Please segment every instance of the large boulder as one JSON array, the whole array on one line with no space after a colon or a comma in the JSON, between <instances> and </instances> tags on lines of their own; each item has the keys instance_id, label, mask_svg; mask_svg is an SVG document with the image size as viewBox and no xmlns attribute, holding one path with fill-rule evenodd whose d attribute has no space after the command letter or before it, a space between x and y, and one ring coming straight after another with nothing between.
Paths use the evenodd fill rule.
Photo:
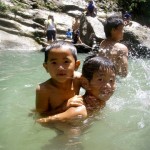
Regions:
<instances>
[{"instance_id":1,"label":"large boulder","mask_svg":"<svg viewBox=\"0 0 150 150\"><path fill-rule=\"evenodd\" d=\"M150 37L150 28L149 28L138 23L133 21L130 21L132 22L123 29L125 29L124 40L125 44L128 46L129 50L129 54L132 56L139 57L150 58L150 43L149 45Z\"/></svg>"},{"instance_id":2,"label":"large boulder","mask_svg":"<svg viewBox=\"0 0 150 150\"><path fill-rule=\"evenodd\" d=\"M102 41L100 40L105 39L104 27L102 23L102 22L99 21L97 17L93 17L82 15L80 21L80 35L82 42L90 46L92 46L92 38L91 36L95 35L94 36L97 40L98 41Z\"/></svg>"},{"instance_id":3,"label":"large boulder","mask_svg":"<svg viewBox=\"0 0 150 150\"><path fill-rule=\"evenodd\" d=\"M32 51L37 50L35 51L39 50L40 51L42 47L40 44L39 44L34 40L33 39L33 38L22 36L11 34L7 32L0 30L0 50L13 50L17 51L15 50L20 51Z\"/></svg>"}]
</instances>

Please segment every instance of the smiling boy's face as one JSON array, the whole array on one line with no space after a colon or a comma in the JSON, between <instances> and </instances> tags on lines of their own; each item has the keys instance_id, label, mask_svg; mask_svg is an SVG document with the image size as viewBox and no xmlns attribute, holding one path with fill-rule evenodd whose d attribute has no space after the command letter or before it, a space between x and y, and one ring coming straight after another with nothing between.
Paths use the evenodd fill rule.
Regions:
<instances>
[{"instance_id":1,"label":"smiling boy's face","mask_svg":"<svg viewBox=\"0 0 150 150\"><path fill-rule=\"evenodd\" d=\"M106 69L108 70L102 70L94 73L93 76L92 80L90 81L89 82L89 92L98 99L101 100L106 101L111 97L114 92L116 87L116 83L115 80L116 76L114 72L110 69Z\"/></svg>"},{"instance_id":2,"label":"smiling boy's face","mask_svg":"<svg viewBox=\"0 0 150 150\"><path fill-rule=\"evenodd\" d=\"M80 62L79 61L75 61L75 60L70 50L65 46L58 48L54 48L50 51L48 55L48 59L47 63L45 63L43 64L46 70L50 75L53 79L59 82L64 82L68 79L73 78L74 71L77 69L80 64Z\"/></svg>"}]
</instances>

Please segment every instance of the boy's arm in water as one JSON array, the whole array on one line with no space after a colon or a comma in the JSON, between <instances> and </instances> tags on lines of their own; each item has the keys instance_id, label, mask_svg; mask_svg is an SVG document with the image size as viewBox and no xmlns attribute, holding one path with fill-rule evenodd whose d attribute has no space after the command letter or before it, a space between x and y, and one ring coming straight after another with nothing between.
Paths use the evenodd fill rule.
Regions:
<instances>
[{"instance_id":1,"label":"boy's arm in water","mask_svg":"<svg viewBox=\"0 0 150 150\"><path fill-rule=\"evenodd\" d=\"M122 77L126 77L128 73L128 49L125 45L121 44L119 44L119 48L117 49L120 49L119 57L118 64L119 68L118 66L119 70L119 73L118 74Z\"/></svg>"},{"instance_id":2,"label":"boy's arm in water","mask_svg":"<svg viewBox=\"0 0 150 150\"><path fill-rule=\"evenodd\" d=\"M77 95L73 97L74 98L69 99L67 103L64 105L66 105L65 108L69 108L68 109L61 113L60 113L46 117L45 118L37 119L37 122L41 123L54 122L65 122L75 119L83 119L87 117L87 113L86 108L82 103L82 99L81 101L82 97L81 96L77 96Z\"/></svg>"}]
</instances>

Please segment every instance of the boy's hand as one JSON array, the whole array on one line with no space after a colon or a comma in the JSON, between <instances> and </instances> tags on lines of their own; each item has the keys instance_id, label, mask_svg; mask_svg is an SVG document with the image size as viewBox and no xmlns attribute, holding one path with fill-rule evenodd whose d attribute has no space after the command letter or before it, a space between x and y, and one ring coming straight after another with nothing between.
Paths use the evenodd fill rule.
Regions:
<instances>
[{"instance_id":1,"label":"boy's hand","mask_svg":"<svg viewBox=\"0 0 150 150\"><path fill-rule=\"evenodd\" d=\"M49 122L49 118L47 117L43 118L41 118L36 120L36 122L41 123L48 123Z\"/></svg>"},{"instance_id":2,"label":"boy's hand","mask_svg":"<svg viewBox=\"0 0 150 150\"><path fill-rule=\"evenodd\" d=\"M81 95L75 95L75 96L69 99L66 104L65 108L67 109L71 107L77 107L83 105L84 103L83 104L83 99Z\"/></svg>"},{"instance_id":3,"label":"boy's hand","mask_svg":"<svg viewBox=\"0 0 150 150\"><path fill-rule=\"evenodd\" d=\"M42 118L36 120L36 122L40 123L44 123L53 122L57 120L57 115L54 115L50 116Z\"/></svg>"}]
</instances>

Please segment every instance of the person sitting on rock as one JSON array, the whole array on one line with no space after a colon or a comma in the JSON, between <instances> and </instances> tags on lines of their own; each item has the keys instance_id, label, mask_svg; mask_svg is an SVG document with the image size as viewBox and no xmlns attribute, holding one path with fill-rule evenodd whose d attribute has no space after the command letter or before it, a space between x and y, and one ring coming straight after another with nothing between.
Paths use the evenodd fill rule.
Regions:
<instances>
[{"instance_id":1,"label":"person sitting on rock","mask_svg":"<svg viewBox=\"0 0 150 150\"><path fill-rule=\"evenodd\" d=\"M75 31L73 40L73 44L79 44L77 43L82 44L82 39L81 41L80 34L79 29Z\"/></svg>"},{"instance_id":2,"label":"person sitting on rock","mask_svg":"<svg viewBox=\"0 0 150 150\"><path fill-rule=\"evenodd\" d=\"M97 9L93 0L90 0L86 9L86 15L88 16L95 17L97 13Z\"/></svg>"},{"instance_id":3,"label":"person sitting on rock","mask_svg":"<svg viewBox=\"0 0 150 150\"><path fill-rule=\"evenodd\" d=\"M125 26L130 25L131 18L131 14L127 11L126 11L123 17L124 23Z\"/></svg>"},{"instance_id":4,"label":"person sitting on rock","mask_svg":"<svg viewBox=\"0 0 150 150\"><path fill-rule=\"evenodd\" d=\"M72 33L70 29L68 29L66 33L66 38L68 39L72 39Z\"/></svg>"}]
</instances>

